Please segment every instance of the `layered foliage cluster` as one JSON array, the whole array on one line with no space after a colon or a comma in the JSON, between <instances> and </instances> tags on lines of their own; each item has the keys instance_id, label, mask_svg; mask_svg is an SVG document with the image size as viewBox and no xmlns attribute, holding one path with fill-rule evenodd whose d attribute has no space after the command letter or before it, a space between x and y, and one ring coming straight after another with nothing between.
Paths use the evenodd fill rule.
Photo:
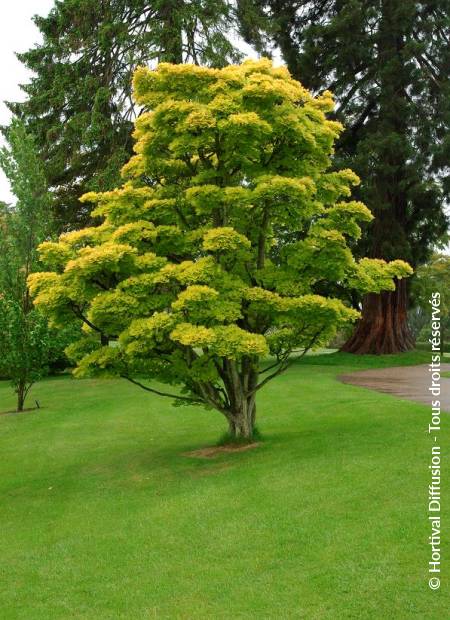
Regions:
<instances>
[{"instance_id":1,"label":"layered foliage cluster","mask_svg":"<svg viewBox=\"0 0 450 620\"><path fill-rule=\"evenodd\" d=\"M387 259L405 259L415 267L427 261L435 245L446 232L450 221L444 209L450 195L448 164L450 154L450 0L437 0L425 3L412 0L382 0L376 4L367 0L316 2L308 0L238 0L242 35L260 49L275 43L292 74L315 92L329 87L336 96L336 117L348 128L336 144L336 167L351 167L363 180L355 195L369 207L375 218L365 231L355 250L356 254ZM362 306L362 319L342 350L355 353L393 353L411 349L415 344L407 321L410 296L406 282L400 282L393 293L365 296Z\"/></svg>"},{"instance_id":2,"label":"layered foliage cluster","mask_svg":"<svg viewBox=\"0 0 450 620\"><path fill-rule=\"evenodd\" d=\"M426 260L434 243L447 231L448 223L444 207L450 188L448 169L450 150L449 129L450 119L450 0L437 0L427 3L410 0L384 0L375 4L366 0L350 2L312 2L308 0L261 0L256 3L239 0L242 32L246 39L263 48L268 40L278 45L292 74L314 93L330 87L337 100L336 116L348 128L337 144L337 161L352 168L363 179L357 194L376 216L360 250L385 259L403 258L415 266Z\"/></svg>"},{"instance_id":3,"label":"layered foliage cluster","mask_svg":"<svg viewBox=\"0 0 450 620\"><path fill-rule=\"evenodd\" d=\"M288 74L287 68L274 68L268 59L220 69L162 63L155 72L141 67L134 76L135 101L147 110L135 122L136 153L123 169L124 183L118 190L86 194L82 200L95 203L94 215L103 221L97 226L63 234L58 243L46 242L40 246L41 258L50 271L35 274L28 279L38 307L47 312L56 326L77 318L85 322L85 336L69 351L77 362L76 375L116 374L154 390L143 382L144 378L183 386L182 394L174 397L181 402L195 402L217 409L226 416L233 434L248 437L253 433L256 391L286 368L292 355L325 344L338 329L359 315L343 301L349 291L369 292L394 288L393 278L407 276L411 269L402 261L354 260L348 244L360 236L360 223L373 219L364 204L348 199L359 178L350 170L329 171L334 144L343 127L325 116L334 109L330 92L315 98Z\"/></svg>"}]
</instances>

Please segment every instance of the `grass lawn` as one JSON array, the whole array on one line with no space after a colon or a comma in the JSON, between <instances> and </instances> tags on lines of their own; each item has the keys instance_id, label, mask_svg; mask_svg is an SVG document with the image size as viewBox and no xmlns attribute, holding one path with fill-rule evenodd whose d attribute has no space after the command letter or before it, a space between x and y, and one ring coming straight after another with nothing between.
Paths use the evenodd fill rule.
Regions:
<instances>
[{"instance_id":1,"label":"grass lawn","mask_svg":"<svg viewBox=\"0 0 450 620\"><path fill-rule=\"evenodd\" d=\"M444 620L450 607L450 549L448 543L442 547L442 588L434 592L428 588L429 534L427 495L431 442L427 429L430 416L428 407L336 382L335 375L359 368L429 361L428 353L378 358L333 354L303 359L260 394L258 418L265 442L255 450L208 459L186 457L183 453L213 444L226 428L220 415L192 407L172 408L169 401L148 394L122 381L73 380L69 377L47 380L34 387L30 398L38 398L43 408L39 412L0 416L1 555L0 572L0 616L2 620L111 619L274 619L397 619ZM441 438L444 510L442 520L448 542L450 484L448 478L450 416L443 415ZM0 412L15 406L10 386L0 383Z\"/></svg>"}]
</instances>

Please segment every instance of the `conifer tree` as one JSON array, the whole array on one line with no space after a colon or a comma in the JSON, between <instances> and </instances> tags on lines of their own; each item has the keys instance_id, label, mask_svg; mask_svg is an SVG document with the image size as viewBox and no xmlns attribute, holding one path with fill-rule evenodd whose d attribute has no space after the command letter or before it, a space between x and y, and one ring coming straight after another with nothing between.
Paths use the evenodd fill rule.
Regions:
<instances>
[{"instance_id":1,"label":"conifer tree","mask_svg":"<svg viewBox=\"0 0 450 620\"><path fill-rule=\"evenodd\" d=\"M448 164L450 157L450 1L444 0L422 3L411 0L383 0L376 5L365 0L321 2L298 0L260 0L254 3L241 0L239 4L243 36L261 46L265 43L260 29L279 47L292 74L314 92L329 88L334 92L337 104L336 116L348 128L337 144L335 165L351 167L363 179L356 195L368 205L375 217L365 234L358 253L388 259L403 258L416 267L427 259L435 243L446 231L448 224L444 208L449 193ZM366 297L363 302L363 316L354 335L344 346L344 350L359 353L390 353L410 349L414 344L407 323L408 293L406 281L399 281L395 291Z\"/></svg>"},{"instance_id":2,"label":"conifer tree","mask_svg":"<svg viewBox=\"0 0 450 620\"><path fill-rule=\"evenodd\" d=\"M131 134L134 119L139 112L131 98L131 78L135 67L163 60L176 63L187 62L220 66L239 57L226 35L231 23L230 9L226 0L154 0L150 2L142 0L56 0L55 5L47 17L36 16L34 20L44 42L17 56L34 74L30 83L22 86L27 96L24 103L8 103L11 111L26 122L28 130L36 136L38 147L44 163L48 185L52 191L55 222L60 230L76 228L89 220L89 208L80 204L79 196L86 191L112 189L119 181L121 167L133 152Z\"/></svg>"},{"instance_id":3,"label":"conifer tree","mask_svg":"<svg viewBox=\"0 0 450 620\"><path fill-rule=\"evenodd\" d=\"M94 214L104 221L98 226L63 234L58 243L47 242L40 245L40 254L49 271L31 275L29 282L37 305L59 326L78 319L85 323L85 336L69 350L77 365L76 376L119 375L149 391L215 409L226 417L232 437L253 438L258 391L287 368L293 357L328 342L338 328L359 317L342 299L348 291L377 292L394 288L393 277L408 276L412 269L403 261L354 260L348 244L360 235L360 223L373 219L368 209L360 202L348 199L358 178L351 170L329 171L334 143L343 126L325 116L334 109L330 92L315 98L290 76L286 68L274 68L268 59L220 69L161 63L155 72L141 67L135 75L135 101L149 110L136 120L136 155L123 167L124 185L106 193L89 193L82 199L96 204ZM159 387L155 382L181 386L181 393Z\"/></svg>"}]
</instances>

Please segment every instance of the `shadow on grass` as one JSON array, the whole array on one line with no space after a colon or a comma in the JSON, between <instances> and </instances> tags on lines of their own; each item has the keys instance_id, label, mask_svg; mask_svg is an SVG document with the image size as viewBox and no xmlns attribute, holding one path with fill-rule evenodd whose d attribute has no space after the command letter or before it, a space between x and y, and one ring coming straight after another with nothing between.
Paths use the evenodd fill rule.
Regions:
<instances>
[{"instance_id":1,"label":"shadow on grass","mask_svg":"<svg viewBox=\"0 0 450 620\"><path fill-rule=\"evenodd\" d=\"M37 407L33 407L25 408L21 411L14 410L10 410L2 412L0 412L0 416L9 415L15 415L20 416L23 414L25 414L40 411L38 410L44 409L40 406L35 406Z\"/></svg>"}]
</instances>

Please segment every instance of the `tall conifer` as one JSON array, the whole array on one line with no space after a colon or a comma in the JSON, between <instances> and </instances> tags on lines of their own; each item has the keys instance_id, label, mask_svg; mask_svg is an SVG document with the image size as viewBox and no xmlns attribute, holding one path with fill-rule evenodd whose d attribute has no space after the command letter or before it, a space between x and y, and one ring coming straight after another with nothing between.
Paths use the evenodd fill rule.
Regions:
<instances>
[{"instance_id":1,"label":"tall conifer","mask_svg":"<svg viewBox=\"0 0 450 620\"><path fill-rule=\"evenodd\" d=\"M232 17L226 0L210 0L190 2L182 0L58 0L48 16L33 18L42 35L43 43L17 56L35 74L30 83L22 87L27 96L25 103L8 103L13 114L24 119L28 128L35 136L44 162L49 187L54 191L53 209L59 230L76 228L89 220L89 209L79 203L79 197L87 190L106 191L119 183L119 170L132 153L132 137L133 121L138 113L131 97L131 78L135 67L161 61L179 63L184 61L219 66L239 57L226 35Z\"/></svg>"}]
</instances>

